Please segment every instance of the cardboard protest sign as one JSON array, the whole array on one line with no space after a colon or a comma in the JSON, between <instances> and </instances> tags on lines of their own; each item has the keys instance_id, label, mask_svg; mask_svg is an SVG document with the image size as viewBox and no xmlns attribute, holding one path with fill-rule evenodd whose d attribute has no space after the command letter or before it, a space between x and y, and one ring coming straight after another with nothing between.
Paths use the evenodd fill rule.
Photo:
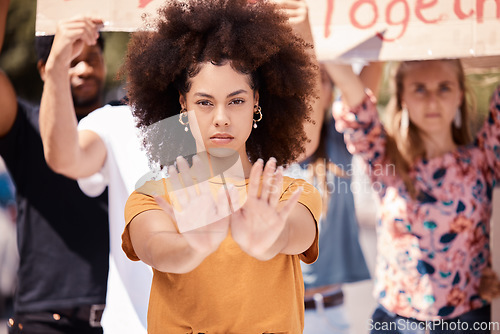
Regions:
<instances>
[{"instance_id":1,"label":"cardboard protest sign","mask_svg":"<svg viewBox=\"0 0 500 334\"><path fill-rule=\"evenodd\" d=\"M324 1L310 1L311 19L318 57L322 60L341 57L347 59L358 58L376 60L426 59L434 58L483 56L500 54L500 1L496 0L354 0L344 1L326 0Z\"/></svg>"},{"instance_id":2,"label":"cardboard protest sign","mask_svg":"<svg viewBox=\"0 0 500 334\"><path fill-rule=\"evenodd\" d=\"M131 32L144 27L144 17L156 15L157 9L165 2L162 0L37 0L36 31L36 35L51 35L55 33L58 20L67 19L78 15L87 16L95 16L103 19L105 23L104 31L126 31Z\"/></svg>"},{"instance_id":3,"label":"cardboard protest sign","mask_svg":"<svg viewBox=\"0 0 500 334\"><path fill-rule=\"evenodd\" d=\"M310 17L318 56L320 60L340 58L344 59L383 60L422 59L449 57L463 57L500 55L500 0L307 0L310 10ZM133 31L144 27L143 16L155 16L157 10L165 1L159 0L38 0L36 31L38 35L53 34L58 20L78 15L97 15L106 21L105 31Z\"/></svg>"}]
</instances>

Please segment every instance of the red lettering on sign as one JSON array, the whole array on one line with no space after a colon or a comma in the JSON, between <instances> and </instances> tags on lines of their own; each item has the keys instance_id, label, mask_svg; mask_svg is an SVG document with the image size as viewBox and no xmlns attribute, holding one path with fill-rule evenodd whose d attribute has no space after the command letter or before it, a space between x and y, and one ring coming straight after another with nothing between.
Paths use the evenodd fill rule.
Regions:
<instances>
[{"instance_id":1,"label":"red lettering on sign","mask_svg":"<svg viewBox=\"0 0 500 334\"><path fill-rule=\"evenodd\" d=\"M435 6L438 2L438 0L433 0L429 3L425 3L424 0L417 0L415 11L415 13L418 19L419 19L423 22L429 24L434 24L442 20L443 16L443 15L435 19L427 19L423 16L422 11L422 10Z\"/></svg>"},{"instance_id":2,"label":"red lettering on sign","mask_svg":"<svg viewBox=\"0 0 500 334\"><path fill-rule=\"evenodd\" d=\"M145 8L148 4L152 2L154 0L139 0L139 8Z\"/></svg>"},{"instance_id":3,"label":"red lettering on sign","mask_svg":"<svg viewBox=\"0 0 500 334\"><path fill-rule=\"evenodd\" d=\"M328 38L329 37L331 33L330 28L331 20L333 15L334 7L334 0L327 0L326 20L325 21L325 33L324 31L325 38Z\"/></svg>"},{"instance_id":4,"label":"red lettering on sign","mask_svg":"<svg viewBox=\"0 0 500 334\"><path fill-rule=\"evenodd\" d=\"M385 16L384 19L385 23L390 26L400 26L401 30L396 37L388 37L388 31L374 33L376 36L385 41L394 41L402 37L406 32L411 16L412 10L409 4L415 3L414 13L417 20L425 24L435 24L443 21L448 13L441 13L436 17L424 16L424 11L437 6L441 2L445 2L450 0L392 0L387 5L384 12ZM351 25L358 29L369 29L375 26L379 17L379 7L381 3L374 0L355 0L349 8L349 17ZM485 5L494 2L496 5L496 18L500 21L500 0L475 0L475 8L471 8L466 11L462 8L462 0L454 0L453 7L453 11L456 17L460 20L464 20L470 18L476 13L476 22L483 23L484 19ZM328 0L327 8L331 8L327 15L325 30L325 37L330 36L330 27L333 14L333 0ZM403 6L402 10L396 10L396 5ZM402 18L396 18L395 15L402 15ZM359 14L362 9L363 13Z\"/></svg>"},{"instance_id":5,"label":"red lettering on sign","mask_svg":"<svg viewBox=\"0 0 500 334\"><path fill-rule=\"evenodd\" d=\"M454 5L454 12L457 17L461 20L468 18L474 14L474 10L472 8L467 14L462 11L461 4L461 0L455 0Z\"/></svg>"},{"instance_id":6,"label":"red lettering on sign","mask_svg":"<svg viewBox=\"0 0 500 334\"><path fill-rule=\"evenodd\" d=\"M476 0L477 17L477 21L478 23L482 23L484 20L484 5L486 0ZM496 15L497 19L500 19L500 0L494 0L496 3Z\"/></svg>"},{"instance_id":7,"label":"red lettering on sign","mask_svg":"<svg viewBox=\"0 0 500 334\"><path fill-rule=\"evenodd\" d=\"M375 0L357 0L351 8L349 14L350 20L353 26L359 29L368 29L372 27L376 22L378 17L378 9ZM360 7L365 4L369 5L372 7L373 13L373 20L369 23L365 24L361 24L357 19L356 17L356 13Z\"/></svg>"},{"instance_id":8,"label":"red lettering on sign","mask_svg":"<svg viewBox=\"0 0 500 334\"><path fill-rule=\"evenodd\" d=\"M393 38L386 38L380 34L376 34L380 39L381 35L384 41L394 41L398 39L403 36L407 28L410 16L410 11L409 6L405 0L392 0L386 8L385 17L386 15L386 23L392 26L403 25L400 33L397 37ZM393 21L391 14L394 6L399 3L403 4L404 9L404 13L403 18L399 21Z\"/></svg>"}]
</instances>

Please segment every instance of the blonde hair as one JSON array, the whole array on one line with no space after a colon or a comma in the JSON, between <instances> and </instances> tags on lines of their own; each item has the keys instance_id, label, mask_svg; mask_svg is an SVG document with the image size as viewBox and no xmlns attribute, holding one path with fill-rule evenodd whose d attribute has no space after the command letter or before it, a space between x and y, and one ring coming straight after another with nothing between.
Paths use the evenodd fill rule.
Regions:
<instances>
[{"instance_id":1,"label":"blonde hair","mask_svg":"<svg viewBox=\"0 0 500 334\"><path fill-rule=\"evenodd\" d=\"M394 98L387 110L387 121L385 127L387 131L388 135L386 146L387 157L395 166L396 171L402 179L408 191L413 198L417 197L413 181L409 175L410 168L415 161L420 158L425 158L425 148L418 128L410 121L407 135L403 136L401 132L402 104L402 97L404 88L403 81L409 69L412 65L426 61L405 61L398 64L394 78L394 87L395 91ZM457 78L459 83L460 89L463 93L463 99L460 106L462 125L458 128L452 123L452 136L453 140L456 145L466 145L470 143L472 138L469 126L469 121L474 108L470 102L474 100L466 83L465 73L459 59L440 59L439 61L446 62L453 65L456 70Z\"/></svg>"}]
</instances>

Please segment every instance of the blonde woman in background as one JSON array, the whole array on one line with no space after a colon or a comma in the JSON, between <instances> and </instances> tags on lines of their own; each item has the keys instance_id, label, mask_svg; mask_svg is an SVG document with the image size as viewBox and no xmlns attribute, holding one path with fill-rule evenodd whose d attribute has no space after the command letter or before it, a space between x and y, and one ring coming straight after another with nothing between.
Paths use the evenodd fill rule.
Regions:
<instances>
[{"instance_id":1,"label":"blonde woman in background","mask_svg":"<svg viewBox=\"0 0 500 334\"><path fill-rule=\"evenodd\" d=\"M500 89L495 91L490 108L490 115L473 142L468 128L469 108L466 97L465 78L460 60L402 61L396 74L396 110L385 128L378 119L374 97L349 67L330 63L328 70L342 92L346 108L334 114L338 130L344 132L348 149L364 158L371 180L378 185L381 215L378 227L378 252L375 282L375 296L379 303L370 323L371 333L425 333L427 321L440 321L431 324L430 333L490 333L473 326L490 322L490 304L479 295L480 280L483 272L491 267L489 236L489 223L492 209L491 202L492 188L500 176ZM387 173L392 168L385 168L391 164L395 165L396 173Z\"/></svg>"}]
</instances>

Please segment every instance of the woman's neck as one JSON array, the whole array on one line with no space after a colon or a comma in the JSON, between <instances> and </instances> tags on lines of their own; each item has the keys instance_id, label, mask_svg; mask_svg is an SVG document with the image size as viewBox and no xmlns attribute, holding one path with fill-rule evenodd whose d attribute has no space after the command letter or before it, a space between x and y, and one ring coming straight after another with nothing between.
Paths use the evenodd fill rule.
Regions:
<instances>
[{"instance_id":1,"label":"woman's neck","mask_svg":"<svg viewBox=\"0 0 500 334\"><path fill-rule=\"evenodd\" d=\"M421 136L425 150L427 159L431 159L437 157L439 157L447 153L454 151L457 147L452 137L451 131L447 132L443 130L443 133L425 134L424 132Z\"/></svg>"},{"instance_id":2,"label":"woman's neck","mask_svg":"<svg viewBox=\"0 0 500 334\"><path fill-rule=\"evenodd\" d=\"M198 155L201 159L203 163L209 166L210 173L212 177L224 173L225 177L229 177L237 179L245 179L249 177L252 166L251 162L250 162L246 153L242 155L235 151L234 150L234 154L223 156L218 156L210 154L207 152Z\"/></svg>"}]
</instances>

